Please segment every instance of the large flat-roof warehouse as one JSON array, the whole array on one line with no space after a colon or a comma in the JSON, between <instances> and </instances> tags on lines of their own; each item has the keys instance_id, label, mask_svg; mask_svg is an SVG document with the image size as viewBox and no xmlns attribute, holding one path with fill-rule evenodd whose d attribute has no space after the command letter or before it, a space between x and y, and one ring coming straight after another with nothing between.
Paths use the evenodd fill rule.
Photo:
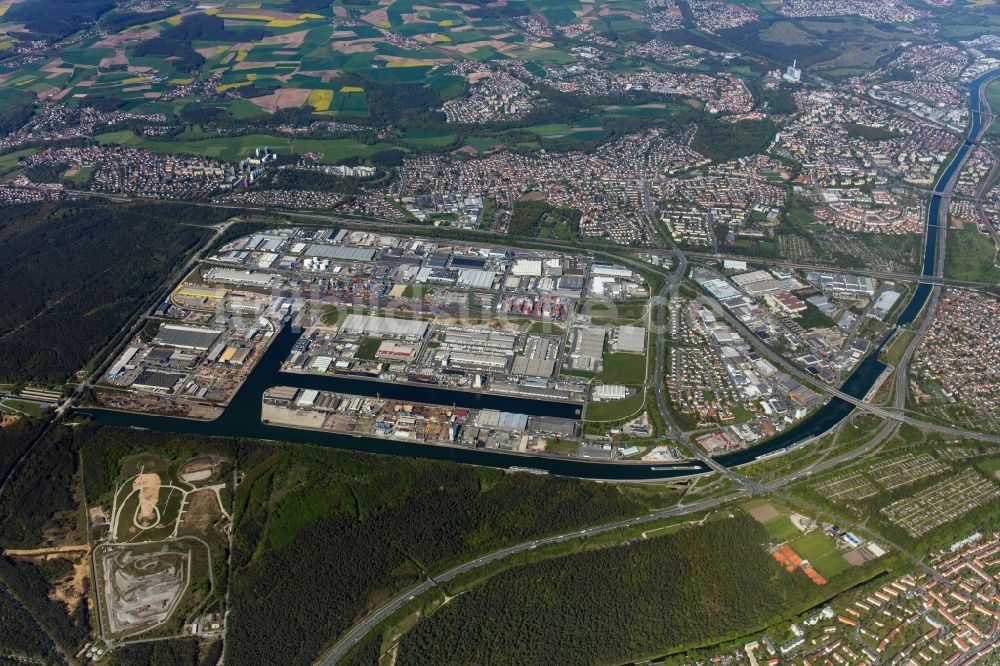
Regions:
<instances>
[{"instance_id":1,"label":"large flat-roof warehouse","mask_svg":"<svg viewBox=\"0 0 1000 666\"><path fill-rule=\"evenodd\" d=\"M212 346L221 334L221 330L169 324L162 324L155 339L161 345L179 348L206 351Z\"/></svg>"},{"instance_id":2,"label":"large flat-roof warehouse","mask_svg":"<svg viewBox=\"0 0 1000 666\"><path fill-rule=\"evenodd\" d=\"M368 248L360 248L318 244L312 244L307 249L304 254L311 257L316 257L346 261L371 262L374 258L376 254L375 250Z\"/></svg>"},{"instance_id":3,"label":"large flat-roof warehouse","mask_svg":"<svg viewBox=\"0 0 1000 666\"><path fill-rule=\"evenodd\" d=\"M428 322L417 319L404 319L371 315L352 314L347 316L341 326L341 331L355 334L399 337L403 338L420 339L426 334L428 327Z\"/></svg>"},{"instance_id":4,"label":"large flat-roof warehouse","mask_svg":"<svg viewBox=\"0 0 1000 666\"><path fill-rule=\"evenodd\" d=\"M622 326L618 329L617 348L618 351L637 353L642 353L646 351L645 338L645 328L634 326Z\"/></svg>"}]
</instances>

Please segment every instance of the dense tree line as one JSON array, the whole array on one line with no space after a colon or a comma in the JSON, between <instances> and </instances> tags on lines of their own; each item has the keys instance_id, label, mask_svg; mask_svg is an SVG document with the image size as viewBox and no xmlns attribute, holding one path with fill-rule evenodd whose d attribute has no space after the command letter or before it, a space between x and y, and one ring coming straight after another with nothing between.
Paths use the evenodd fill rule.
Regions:
<instances>
[{"instance_id":1,"label":"dense tree line","mask_svg":"<svg viewBox=\"0 0 1000 666\"><path fill-rule=\"evenodd\" d=\"M185 638L176 640L142 643L122 646L109 653L109 666L137 666L146 664L160 666L217 666L222 645L220 641L213 642L205 651L201 649L198 638Z\"/></svg>"},{"instance_id":2,"label":"dense tree line","mask_svg":"<svg viewBox=\"0 0 1000 666\"><path fill-rule=\"evenodd\" d=\"M12 664L21 659L46 662L54 656L53 646L37 623L18 600L14 598L6 587L0 583L0 643L0 663L5 663L8 658Z\"/></svg>"},{"instance_id":3,"label":"dense tree line","mask_svg":"<svg viewBox=\"0 0 1000 666\"><path fill-rule=\"evenodd\" d=\"M24 169L22 174L34 183L57 183L62 180L62 176L68 167L63 163L55 163L51 164L40 164Z\"/></svg>"},{"instance_id":4,"label":"dense tree line","mask_svg":"<svg viewBox=\"0 0 1000 666\"><path fill-rule=\"evenodd\" d=\"M7 206L0 211L0 377L6 380L60 383L86 364L142 304L146 303L184 254L207 236L208 231L175 223L177 218L163 217L163 207L86 203ZM170 208L171 213L181 215L182 207Z\"/></svg>"},{"instance_id":5,"label":"dense tree line","mask_svg":"<svg viewBox=\"0 0 1000 666\"><path fill-rule=\"evenodd\" d=\"M771 114L776 115L789 115L797 112L797 107L793 95L786 85L780 84L776 87L768 89L761 88L756 91L758 102L762 104L766 104Z\"/></svg>"},{"instance_id":6,"label":"dense tree line","mask_svg":"<svg viewBox=\"0 0 1000 666\"><path fill-rule=\"evenodd\" d=\"M438 92L420 83L384 83L358 78L356 84L365 88L371 123L379 124L403 123L415 127L438 126L444 123L445 116L440 110L444 100ZM351 80L355 77L345 77Z\"/></svg>"},{"instance_id":7,"label":"dense tree line","mask_svg":"<svg viewBox=\"0 0 1000 666\"><path fill-rule=\"evenodd\" d=\"M571 239L579 235L581 215L581 211L566 207L553 207L543 200L515 201L510 219L509 234L518 238L543 237Z\"/></svg>"},{"instance_id":8,"label":"dense tree line","mask_svg":"<svg viewBox=\"0 0 1000 666\"><path fill-rule=\"evenodd\" d=\"M643 505L610 487L566 479L516 475L449 464L300 448L277 457L256 451L262 462L247 471L236 498L236 521L228 643L233 663L307 664L350 624L388 594L416 581L422 568L439 568L478 552L521 541L536 534L567 529L641 511Z\"/></svg>"},{"instance_id":9,"label":"dense tree line","mask_svg":"<svg viewBox=\"0 0 1000 666\"><path fill-rule=\"evenodd\" d=\"M175 15L176 11L172 9L155 10L150 12L139 12L126 9L117 9L102 16L99 23L101 28L109 34L114 34L133 26L152 23L163 20Z\"/></svg>"},{"instance_id":10,"label":"dense tree line","mask_svg":"<svg viewBox=\"0 0 1000 666\"><path fill-rule=\"evenodd\" d=\"M64 652L75 654L90 630L87 603L80 603L74 613L70 614L63 603L49 598L50 584L39 567L31 562L0 556L0 579L23 604L26 610L58 644ZM0 635L6 635L1 630Z\"/></svg>"},{"instance_id":11,"label":"dense tree line","mask_svg":"<svg viewBox=\"0 0 1000 666\"><path fill-rule=\"evenodd\" d=\"M417 625L401 641L399 664L574 664L617 663L750 633L793 609L802 610L815 601L818 589L803 576L786 574L766 551L767 533L760 524L745 516L687 529L662 537L543 561L499 573L485 583L459 596Z\"/></svg>"},{"instance_id":12,"label":"dense tree line","mask_svg":"<svg viewBox=\"0 0 1000 666\"><path fill-rule=\"evenodd\" d=\"M729 122L704 114L698 122L698 128L691 145L692 149L717 162L727 161L763 152L774 136L777 130L775 123L769 119L759 120L746 120L738 122Z\"/></svg>"},{"instance_id":13,"label":"dense tree line","mask_svg":"<svg viewBox=\"0 0 1000 666\"><path fill-rule=\"evenodd\" d=\"M79 500L76 490L76 472L79 447L77 436L72 428L55 428L42 437L13 473L4 492L0 497L0 548L30 548L42 546L46 533L63 533L71 535L77 531Z\"/></svg>"},{"instance_id":14,"label":"dense tree line","mask_svg":"<svg viewBox=\"0 0 1000 666\"><path fill-rule=\"evenodd\" d=\"M0 114L0 134L7 135L17 130L28 122L34 114L35 108L34 101L32 97L25 95L23 100Z\"/></svg>"},{"instance_id":15,"label":"dense tree line","mask_svg":"<svg viewBox=\"0 0 1000 666\"><path fill-rule=\"evenodd\" d=\"M829 60L837 55L836 49L831 47L831 43L820 35L810 32L811 39L807 41L786 43L778 41L769 41L761 36L774 24L774 20L765 19L751 26L746 26L720 31L719 36L726 41L737 46L739 51L760 56L776 63L789 63L796 58L800 67L806 67ZM796 27L802 27L802 24L797 22Z\"/></svg>"},{"instance_id":16,"label":"dense tree line","mask_svg":"<svg viewBox=\"0 0 1000 666\"><path fill-rule=\"evenodd\" d=\"M114 3L110 0L30 0L10 6L4 19L21 24L36 37L55 41L93 25L102 15L114 8Z\"/></svg>"},{"instance_id":17,"label":"dense tree line","mask_svg":"<svg viewBox=\"0 0 1000 666\"><path fill-rule=\"evenodd\" d=\"M527 3L518 0L514 0L499 5L493 2L480 2L481 6L471 9L465 10L465 14L470 18L481 18L502 20L516 17L527 16L531 14L531 9Z\"/></svg>"},{"instance_id":18,"label":"dense tree line","mask_svg":"<svg viewBox=\"0 0 1000 666\"><path fill-rule=\"evenodd\" d=\"M378 666L381 652L382 636L375 632L371 632L341 660L340 666Z\"/></svg>"},{"instance_id":19,"label":"dense tree line","mask_svg":"<svg viewBox=\"0 0 1000 666\"><path fill-rule=\"evenodd\" d=\"M78 442L72 428L59 428L45 434L28 453L13 473L0 498L0 550L16 547L32 548L41 545L46 535L58 534L65 538L67 543L81 543L84 537L77 533L81 506L76 481ZM24 608L65 653L75 653L89 628L87 604L80 604L73 614L68 613L64 603L49 598L50 581L65 573L65 565L47 562L42 564L0 556L0 586L5 585ZM38 425L21 432L26 436L34 435ZM0 629L0 637L6 634Z\"/></svg>"},{"instance_id":20,"label":"dense tree line","mask_svg":"<svg viewBox=\"0 0 1000 666\"><path fill-rule=\"evenodd\" d=\"M82 108L93 108L98 111L106 113L112 112L120 108L126 104L125 100L119 98L100 95L89 95L81 101L79 106Z\"/></svg>"},{"instance_id":21,"label":"dense tree line","mask_svg":"<svg viewBox=\"0 0 1000 666\"><path fill-rule=\"evenodd\" d=\"M24 453L29 445L39 433L44 424L44 421L36 421L22 417L15 423L0 428L0 480L4 479L18 460Z\"/></svg>"},{"instance_id":22,"label":"dense tree line","mask_svg":"<svg viewBox=\"0 0 1000 666\"><path fill-rule=\"evenodd\" d=\"M285 189L337 193L348 195L356 194L361 191L363 186L376 184L385 180L385 174L379 175L366 179L351 177L343 177L310 170L290 168L273 171L254 183L254 189Z\"/></svg>"},{"instance_id":23,"label":"dense tree line","mask_svg":"<svg viewBox=\"0 0 1000 666\"><path fill-rule=\"evenodd\" d=\"M238 29L226 29L224 20L216 16L200 13L187 15L180 24L163 31L159 36L142 42L135 47L134 53L137 57L154 56L173 58L172 65L179 70L192 71L199 69L205 62L205 58L195 51L192 45L193 41L206 41L230 43L235 42L253 42L261 39L269 33L262 28L245 27Z\"/></svg>"}]
</instances>

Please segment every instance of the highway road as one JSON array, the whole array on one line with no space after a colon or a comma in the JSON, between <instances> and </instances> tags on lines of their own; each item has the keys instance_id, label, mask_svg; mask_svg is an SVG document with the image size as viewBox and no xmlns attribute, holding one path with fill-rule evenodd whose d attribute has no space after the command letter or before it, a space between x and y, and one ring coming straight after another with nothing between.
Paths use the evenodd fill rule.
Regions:
<instances>
[{"instance_id":1,"label":"highway road","mask_svg":"<svg viewBox=\"0 0 1000 666\"><path fill-rule=\"evenodd\" d=\"M847 268L840 269L829 265L821 265L770 259L754 259L738 255L686 252L687 256L692 259L717 262L726 259L745 261L749 263L764 264L771 266L808 271L814 271L826 273L839 272L866 276L882 280L909 282L918 282L973 289L980 289L994 287L993 283L959 280L937 276L922 276L918 274L909 272L890 272L865 269Z\"/></svg>"}]
</instances>

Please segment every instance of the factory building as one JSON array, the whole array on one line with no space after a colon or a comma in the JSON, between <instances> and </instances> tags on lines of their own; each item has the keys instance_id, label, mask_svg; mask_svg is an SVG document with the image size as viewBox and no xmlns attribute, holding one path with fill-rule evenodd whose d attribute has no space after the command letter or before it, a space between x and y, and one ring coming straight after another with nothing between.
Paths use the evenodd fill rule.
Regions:
<instances>
[{"instance_id":1,"label":"factory building","mask_svg":"<svg viewBox=\"0 0 1000 666\"><path fill-rule=\"evenodd\" d=\"M595 372L600 370L604 352L604 346L606 331L599 327L576 327L574 331L573 351L571 355L571 365L573 369Z\"/></svg>"},{"instance_id":2,"label":"factory building","mask_svg":"<svg viewBox=\"0 0 1000 666\"><path fill-rule=\"evenodd\" d=\"M636 326L621 326L618 330L616 347L617 351L636 353L643 353L646 351L645 328Z\"/></svg>"},{"instance_id":3,"label":"factory building","mask_svg":"<svg viewBox=\"0 0 1000 666\"><path fill-rule=\"evenodd\" d=\"M184 349L203 351L209 350L221 334L220 330L170 324L162 324L154 339L160 345Z\"/></svg>"},{"instance_id":4,"label":"factory building","mask_svg":"<svg viewBox=\"0 0 1000 666\"><path fill-rule=\"evenodd\" d=\"M370 262L375 258L376 251L369 248L360 248L331 245L317 244L313 244L308 247L304 253L305 256L325 259L345 261L364 262Z\"/></svg>"},{"instance_id":5,"label":"factory building","mask_svg":"<svg viewBox=\"0 0 1000 666\"><path fill-rule=\"evenodd\" d=\"M229 283L255 287L266 288L271 286L274 281L278 276L276 274L255 272L228 268L222 268L216 267L208 271L205 275L205 280L211 282Z\"/></svg>"},{"instance_id":6,"label":"factory building","mask_svg":"<svg viewBox=\"0 0 1000 666\"><path fill-rule=\"evenodd\" d=\"M519 259L514 262L512 269L512 275L518 277L541 277L544 263L539 259Z\"/></svg>"},{"instance_id":7,"label":"factory building","mask_svg":"<svg viewBox=\"0 0 1000 666\"><path fill-rule=\"evenodd\" d=\"M480 329L463 329L451 328L446 331L443 343L449 347L470 350L480 350L513 353L517 337L515 333Z\"/></svg>"},{"instance_id":8,"label":"factory building","mask_svg":"<svg viewBox=\"0 0 1000 666\"><path fill-rule=\"evenodd\" d=\"M359 335L389 336L415 340L422 339L428 330L428 323L422 320L414 319L404 319L372 315L350 314L345 319L340 328L340 332Z\"/></svg>"},{"instance_id":9,"label":"factory building","mask_svg":"<svg viewBox=\"0 0 1000 666\"><path fill-rule=\"evenodd\" d=\"M453 351L448 356L448 365L454 367L463 369L496 372L503 372L508 369L510 362L510 357L480 352L473 352Z\"/></svg>"}]
</instances>

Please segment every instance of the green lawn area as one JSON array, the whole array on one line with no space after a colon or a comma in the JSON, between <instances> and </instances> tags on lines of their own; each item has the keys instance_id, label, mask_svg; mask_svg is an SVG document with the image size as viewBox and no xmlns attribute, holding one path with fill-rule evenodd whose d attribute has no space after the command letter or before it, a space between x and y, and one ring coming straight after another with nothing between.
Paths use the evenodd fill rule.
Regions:
<instances>
[{"instance_id":1,"label":"green lawn area","mask_svg":"<svg viewBox=\"0 0 1000 666\"><path fill-rule=\"evenodd\" d=\"M323 316L323 323L330 326L338 326L349 314L370 314L369 310L357 308L353 308L344 306L334 306L326 311Z\"/></svg>"},{"instance_id":2,"label":"green lawn area","mask_svg":"<svg viewBox=\"0 0 1000 666\"><path fill-rule=\"evenodd\" d=\"M884 357L884 361L888 364L895 366L898 364L903 354L910 343L914 335L913 331L901 330L891 345L886 351Z\"/></svg>"},{"instance_id":3,"label":"green lawn area","mask_svg":"<svg viewBox=\"0 0 1000 666\"><path fill-rule=\"evenodd\" d=\"M819 530L814 530L789 543L799 556L806 560L824 577L829 580L850 568L850 564L846 561L832 540Z\"/></svg>"},{"instance_id":4,"label":"green lawn area","mask_svg":"<svg viewBox=\"0 0 1000 666\"><path fill-rule=\"evenodd\" d=\"M345 306L334 306L325 311L323 318L323 323L329 326L337 326L350 314L375 315L400 319L433 319L431 315L417 312L393 310L378 311L364 308L360 308Z\"/></svg>"},{"instance_id":5,"label":"green lawn area","mask_svg":"<svg viewBox=\"0 0 1000 666\"><path fill-rule=\"evenodd\" d=\"M623 302L619 303L604 301L587 301L580 305L580 313L591 317L594 325L605 325L629 322L634 322L643 318L646 311L646 302Z\"/></svg>"},{"instance_id":6,"label":"green lawn area","mask_svg":"<svg viewBox=\"0 0 1000 666\"><path fill-rule=\"evenodd\" d=\"M787 541L800 534L800 532L786 515L779 515L763 524L773 542L780 543Z\"/></svg>"},{"instance_id":7,"label":"green lawn area","mask_svg":"<svg viewBox=\"0 0 1000 666\"><path fill-rule=\"evenodd\" d=\"M556 439L554 440L549 440L546 445L546 451L551 453L574 454L578 451L580 445L579 442L571 440Z\"/></svg>"},{"instance_id":8,"label":"green lawn area","mask_svg":"<svg viewBox=\"0 0 1000 666\"><path fill-rule=\"evenodd\" d=\"M0 403L0 407L14 414L25 414L29 416L41 416L45 414L47 409L36 403L14 399L8 399Z\"/></svg>"},{"instance_id":9,"label":"green lawn area","mask_svg":"<svg viewBox=\"0 0 1000 666\"><path fill-rule=\"evenodd\" d=\"M560 372L560 375L565 376L582 377L588 379L592 379L596 377L596 373L584 370L577 370L564 367Z\"/></svg>"},{"instance_id":10,"label":"green lawn area","mask_svg":"<svg viewBox=\"0 0 1000 666\"><path fill-rule=\"evenodd\" d=\"M561 336L565 334L565 327L548 321L544 321L542 322L532 322L526 332L529 335L554 335Z\"/></svg>"},{"instance_id":11,"label":"green lawn area","mask_svg":"<svg viewBox=\"0 0 1000 666\"><path fill-rule=\"evenodd\" d=\"M406 286L403 292L402 297L406 299L422 299L427 291L426 287L422 285L417 285L411 284Z\"/></svg>"},{"instance_id":12,"label":"green lawn area","mask_svg":"<svg viewBox=\"0 0 1000 666\"><path fill-rule=\"evenodd\" d=\"M33 148L26 149L10 153L0 156L0 175L5 175L17 169L19 165L18 160L22 157L27 157L37 153L39 149Z\"/></svg>"},{"instance_id":13,"label":"green lawn area","mask_svg":"<svg viewBox=\"0 0 1000 666\"><path fill-rule=\"evenodd\" d=\"M367 337L360 344L359 349L355 355L355 358L365 360L375 360L378 349L382 342L382 338Z\"/></svg>"},{"instance_id":14,"label":"green lawn area","mask_svg":"<svg viewBox=\"0 0 1000 666\"><path fill-rule=\"evenodd\" d=\"M86 185L90 180L94 171L94 167L90 166L85 166L80 168L76 174L65 179L78 186Z\"/></svg>"},{"instance_id":15,"label":"green lawn area","mask_svg":"<svg viewBox=\"0 0 1000 666\"><path fill-rule=\"evenodd\" d=\"M603 383L632 385L645 383L646 374L646 357L641 354L617 352L605 354L602 371L595 378Z\"/></svg>"},{"instance_id":16,"label":"green lawn area","mask_svg":"<svg viewBox=\"0 0 1000 666\"><path fill-rule=\"evenodd\" d=\"M974 229L949 230L946 254L945 276L954 279L987 282L1000 282L1000 269L994 263L996 259L996 250L990 237Z\"/></svg>"},{"instance_id":17,"label":"green lawn area","mask_svg":"<svg viewBox=\"0 0 1000 666\"><path fill-rule=\"evenodd\" d=\"M1000 110L1000 80L994 82L987 88L986 95L987 99L995 112ZM997 130L997 125L995 123L991 130Z\"/></svg>"},{"instance_id":18,"label":"green lawn area","mask_svg":"<svg viewBox=\"0 0 1000 666\"><path fill-rule=\"evenodd\" d=\"M585 417L587 421L614 421L627 418L637 413L642 407L644 400L644 391L640 389L624 400L588 403L585 410Z\"/></svg>"},{"instance_id":19,"label":"green lawn area","mask_svg":"<svg viewBox=\"0 0 1000 666\"><path fill-rule=\"evenodd\" d=\"M97 135L96 139L102 144L113 144L145 149L164 154L188 154L221 159L228 161L238 161L250 154L255 148L267 146L278 155L298 154L311 151L322 153L324 162L333 163L349 157L367 158L376 153L395 149L394 144L384 143L369 145L351 138L333 139L295 139L263 134L254 134L233 137L189 138L182 137L173 141L150 140L138 136L129 129Z\"/></svg>"}]
</instances>

